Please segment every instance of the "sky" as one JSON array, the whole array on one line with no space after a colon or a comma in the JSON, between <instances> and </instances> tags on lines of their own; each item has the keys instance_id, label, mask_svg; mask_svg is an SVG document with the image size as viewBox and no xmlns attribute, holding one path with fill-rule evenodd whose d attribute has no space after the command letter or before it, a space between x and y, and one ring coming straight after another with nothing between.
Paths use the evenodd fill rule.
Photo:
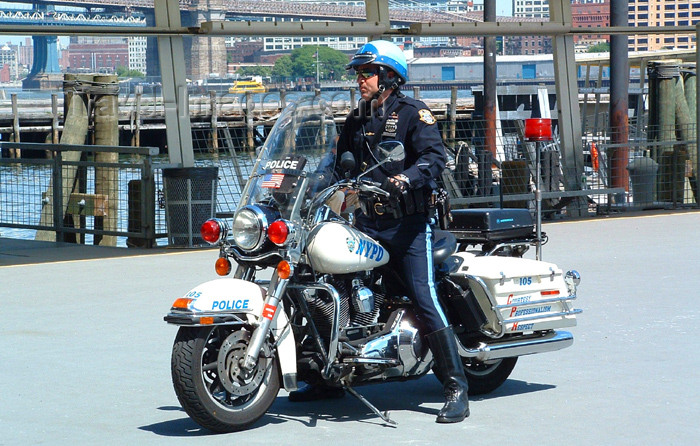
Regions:
<instances>
[{"instance_id":1,"label":"sky","mask_svg":"<svg viewBox=\"0 0 700 446\"><path fill-rule=\"evenodd\" d=\"M512 0L496 0L496 12L497 16L508 16L512 15ZM25 36L10 36L0 35L0 43L5 44L3 43L9 42L16 45L20 43L24 44ZM17 8L17 4L10 6L12 2L4 2L0 1L0 8L9 7ZM66 46L68 43L68 38L61 38L61 46ZM28 8L32 5L25 5Z\"/></svg>"}]
</instances>

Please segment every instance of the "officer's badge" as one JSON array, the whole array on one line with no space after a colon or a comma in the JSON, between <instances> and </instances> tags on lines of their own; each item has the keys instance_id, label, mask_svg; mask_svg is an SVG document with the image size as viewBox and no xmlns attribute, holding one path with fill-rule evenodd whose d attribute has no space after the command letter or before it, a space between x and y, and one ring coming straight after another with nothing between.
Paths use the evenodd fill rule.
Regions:
<instances>
[{"instance_id":1,"label":"officer's badge","mask_svg":"<svg viewBox=\"0 0 700 446\"><path fill-rule=\"evenodd\" d=\"M384 134L388 136L395 136L397 129L398 119L393 119L389 118L391 119L387 119L385 126L385 132Z\"/></svg>"},{"instance_id":2,"label":"officer's badge","mask_svg":"<svg viewBox=\"0 0 700 446\"><path fill-rule=\"evenodd\" d=\"M435 124L436 120L435 118L429 109L422 109L418 111L420 119L420 120L429 125Z\"/></svg>"}]
</instances>

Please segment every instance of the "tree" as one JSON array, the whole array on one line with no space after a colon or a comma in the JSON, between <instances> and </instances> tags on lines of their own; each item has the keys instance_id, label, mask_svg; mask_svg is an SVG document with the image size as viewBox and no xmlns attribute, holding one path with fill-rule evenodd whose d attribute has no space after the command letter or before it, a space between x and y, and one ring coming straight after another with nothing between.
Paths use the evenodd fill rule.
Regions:
<instances>
[{"instance_id":1,"label":"tree","mask_svg":"<svg viewBox=\"0 0 700 446\"><path fill-rule=\"evenodd\" d=\"M337 73L345 73L345 66L348 62L348 57L343 53L337 50L324 46L309 45L298 48L292 51L290 55L291 63L291 74L296 77L308 77L315 78L317 70L316 64L318 59L320 65L318 67L320 79L329 79L329 73L333 73L333 78L338 80L341 76Z\"/></svg>"},{"instance_id":2,"label":"tree","mask_svg":"<svg viewBox=\"0 0 700 446\"><path fill-rule=\"evenodd\" d=\"M587 51L588 53L609 52L610 52L610 44L607 42L601 42L596 44L589 47Z\"/></svg>"},{"instance_id":3,"label":"tree","mask_svg":"<svg viewBox=\"0 0 700 446\"><path fill-rule=\"evenodd\" d=\"M272 68L265 66L245 66L247 67L242 67L237 70L237 74L240 76L256 76L269 77L272 73Z\"/></svg>"},{"instance_id":4,"label":"tree","mask_svg":"<svg viewBox=\"0 0 700 446\"><path fill-rule=\"evenodd\" d=\"M120 65L120 66L117 67L116 72L118 77L137 77L142 78L146 76L141 72L137 70L131 70L126 67Z\"/></svg>"},{"instance_id":5,"label":"tree","mask_svg":"<svg viewBox=\"0 0 700 446\"><path fill-rule=\"evenodd\" d=\"M288 79L292 77L292 60L290 56L284 55L286 56L279 57L275 62L275 64L272 70L272 75L276 78L282 80Z\"/></svg>"}]
</instances>

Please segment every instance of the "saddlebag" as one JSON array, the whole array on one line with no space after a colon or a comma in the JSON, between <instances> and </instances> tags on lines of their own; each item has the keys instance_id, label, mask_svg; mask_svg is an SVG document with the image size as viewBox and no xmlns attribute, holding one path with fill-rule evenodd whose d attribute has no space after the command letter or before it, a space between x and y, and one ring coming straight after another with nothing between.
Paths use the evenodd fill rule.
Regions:
<instances>
[{"instance_id":1,"label":"saddlebag","mask_svg":"<svg viewBox=\"0 0 700 446\"><path fill-rule=\"evenodd\" d=\"M564 278L564 273L555 264L522 258L487 256L478 256L465 252L457 252L451 258L458 267L449 277L464 288L471 290L483 313L489 321L482 326L482 331L498 336L515 332L551 330L576 325L576 314L581 311L573 309L574 290L569 288Z\"/></svg>"},{"instance_id":2,"label":"saddlebag","mask_svg":"<svg viewBox=\"0 0 700 446\"><path fill-rule=\"evenodd\" d=\"M467 243L484 243L495 241L533 237L535 229L531 213L526 209L476 209L460 209L451 211L452 219L448 229L456 238L458 242Z\"/></svg>"}]
</instances>

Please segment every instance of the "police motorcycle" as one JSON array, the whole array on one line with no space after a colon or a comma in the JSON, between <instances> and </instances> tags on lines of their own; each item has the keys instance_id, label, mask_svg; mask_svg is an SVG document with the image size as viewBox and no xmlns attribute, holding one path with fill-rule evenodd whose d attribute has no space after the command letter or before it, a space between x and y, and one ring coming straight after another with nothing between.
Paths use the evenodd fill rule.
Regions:
<instances>
[{"instance_id":1,"label":"police motorcycle","mask_svg":"<svg viewBox=\"0 0 700 446\"><path fill-rule=\"evenodd\" d=\"M381 412L353 388L362 385L422 377L430 371L434 361L408 299L401 294L400 277L388 267L389 255L385 247L353 227L351 218L332 203L348 189L360 195L360 201L388 195L378 185L360 176L334 182L336 127L330 108L321 101L298 102L285 108L262 146L230 227L223 219L210 219L201 226L202 239L221 248L214 268L221 276L233 275L199 284L174 302L164 321L179 326L172 351L171 372L177 398L188 415L200 425L217 433L244 430L264 415L282 387L291 392L302 382L321 382L347 390L387 423L394 423L386 412ZM473 215L455 213L454 231L436 231L434 258L439 296L454 330L471 394L489 393L506 381L519 356L562 349L574 343L571 333L560 329L576 325L577 310L572 307L580 277L575 271L564 273L554 264L519 257L532 238L521 229L497 236L498 228L480 228ZM383 163L403 159L403 146L399 143L382 143ZM355 159L342 157L340 164L349 172ZM263 270L272 271L269 281L260 277ZM489 244L488 250L468 249Z\"/></svg>"}]
</instances>

